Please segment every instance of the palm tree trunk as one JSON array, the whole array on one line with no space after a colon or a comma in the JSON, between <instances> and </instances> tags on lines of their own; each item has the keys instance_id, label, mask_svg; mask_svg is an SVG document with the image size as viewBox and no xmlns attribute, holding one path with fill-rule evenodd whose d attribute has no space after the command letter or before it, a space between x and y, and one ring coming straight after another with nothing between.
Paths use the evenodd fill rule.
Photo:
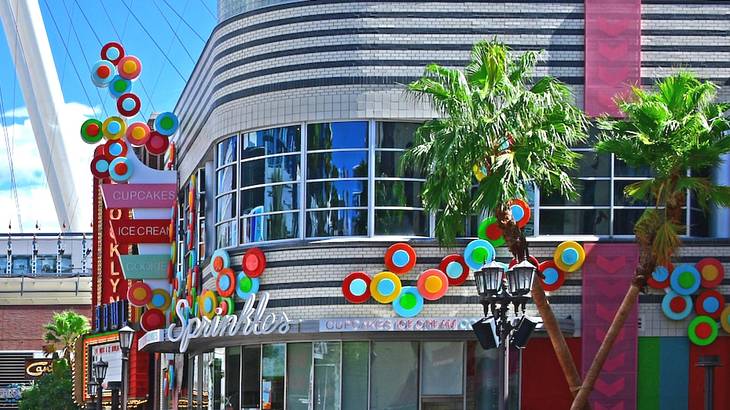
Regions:
<instances>
[{"instance_id":1,"label":"palm tree trunk","mask_svg":"<svg viewBox=\"0 0 730 410\"><path fill-rule=\"evenodd\" d=\"M564 336L561 331L557 320L548 301L540 280L535 280L532 287L531 294L534 303L543 321L543 325L547 332L572 396L575 397L581 385L581 378L574 361ZM498 224L502 230L507 245L514 258L520 261L526 258L527 243L523 233L516 224L508 206L499 206L495 212Z\"/></svg>"}]
</instances>

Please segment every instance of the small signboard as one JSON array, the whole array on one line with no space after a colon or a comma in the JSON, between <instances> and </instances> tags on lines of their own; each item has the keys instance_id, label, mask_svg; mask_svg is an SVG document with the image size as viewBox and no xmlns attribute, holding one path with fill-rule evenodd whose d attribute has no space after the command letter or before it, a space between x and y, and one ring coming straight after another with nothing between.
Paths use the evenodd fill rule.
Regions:
<instances>
[{"instance_id":1,"label":"small signboard","mask_svg":"<svg viewBox=\"0 0 730 410\"><path fill-rule=\"evenodd\" d=\"M52 372L53 365L51 359L35 358L31 358L29 359L25 359L25 378L29 380L34 380L39 378L44 375Z\"/></svg>"},{"instance_id":2,"label":"small signboard","mask_svg":"<svg viewBox=\"0 0 730 410\"><path fill-rule=\"evenodd\" d=\"M160 219L140 219L138 220L130 219L111 220L115 238L118 243L125 244L153 243L160 244L170 244L169 234L170 228L170 220Z\"/></svg>"},{"instance_id":3,"label":"small signboard","mask_svg":"<svg viewBox=\"0 0 730 410\"><path fill-rule=\"evenodd\" d=\"M120 259L124 276L127 280L134 279L142 280L153 279L167 279L167 271L170 260L170 254L164 255L120 255Z\"/></svg>"},{"instance_id":4,"label":"small signboard","mask_svg":"<svg viewBox=\"0 0 730 410\"><path fill-rule=\"evenodd\" d=\"M176 184L102 184L102 189L103 197L106 208L173 208L177 197L177 189Z\"/></svg>"}]
</instances>

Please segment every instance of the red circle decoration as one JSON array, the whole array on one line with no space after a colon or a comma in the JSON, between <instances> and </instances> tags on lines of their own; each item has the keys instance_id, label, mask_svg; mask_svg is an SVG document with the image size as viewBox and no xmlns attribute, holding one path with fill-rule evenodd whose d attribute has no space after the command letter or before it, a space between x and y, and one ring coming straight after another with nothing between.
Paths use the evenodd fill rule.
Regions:
<instances>
[{"instance_id":1,"label":"red circle decoration","mask_svg":"<svg viewBox=\"0 0 730 410\"><path fill-rule=\"evenodd\" d=\"M553 260L548 260L539 264L539 270L544 277L540 278L544 291L554 291L558 289L563 285L566 276L565 272L558 267Z\"/></svg>"},{"instance_id":2,"label":"red circle decoration","mask_svg":"<svg viewBox=\"0 0 730 410\"><path fill-rule=\"evenodd\" d=\"M110 162L115 159L119 157L126 157L128 152L128 147L126 143L120 139L115 140L109 140L104 143L104 155L106 159Z\"/></svg>"},{"instance_id":3,"label":"red circle decoration","mask_svg":"<svg viewBox=\"0 0 730 410\"><path fill-rule=\"evenodd\" d=\"M439 265L439 270L445 273L448 279L450 286L458 286L464 283L468 278L470 270L462 255L456 254L452 254L444 257Z\"/></svg>"},{"instance_id":4,"label":"red circle decoration","mask_svg":"<svg viewBox=\"0 0 730 410\"><path fill-rule=\"evenodd\" d=\"M719 292L713 289L714 290L705 290L700 293L695 302L695 310L698 315L704 315L709 316L715 319L720 319L721 314L725 304L724 296Z\"/></svg>"},{"instance_id":5,"label":"red circle decoration","mask_svg":"<svg viewBox=\"0 0 730 410\"><path fill-rule=\"evenodd\" d=\"M118 73L121 77L129 80L133 80L137 78L140 74L142 70L142 64L140 60L135 56L131 55L126 55L119 60L116 64Z\"/></svg>"},{"instance_id":6,"label":"red circle decoration","mask_svg":"<svg viewBox=\"0 0 730 410\"><path fill-rule=\"evenodd\" d=\"M145 283L141 281L136 281L128 288L127 297L129 302L132 306L141 307L147 305L150 301L152 297L152 291L150 287Z\"/></svg>"},{"instance_id":7,"label":"red circle decoration","mask_svg":"<svg viewBox=\"0 0 730 410\"><path fill-rule=\"evenodd\" d=\"M129 125L126 132L126 137L128 142L132 145L136 147L140 147L146 144L150 137L150 128L146 123L142 122L136 122Z\"/></svg>"},{"instance_id":8,"label":"red circle decoration","mask_svg":"<svg viewBox=\"0 0 730 410\"><path fill-rule=\"evenodd\" d=\"M647 280L647 284L652 288L657 289L664 289L670 286L670 277L671 273L674 269L674 267L671 263L667 266L663 266L661 265L657 266Z\"/></svg>"},{"instance_id":9,"label":"red circle decoration","mask_svg":"<svg viewBox=\"0 0 730 410\"><path fill-rule=\"evenodd\" d=\"M540 264L539 260L535 257L531 255L529 258L529 262L537 269L539 269L540 265ZM508 267L511 268L518 263L516 259L514 258L509 262Z\"/></svg>"},{"instance_id":10,"label":"red circle decoration","mask_svg":"<svg viewBox=\"0 0 730 410\"><path fill-rule=\"evenodd\" d=\"M417 258L415 250L409 245L405 243L397 243L390 246L386 251L384 259L385 264L388 270L396 274L401 275L411 270L415 266Z\"/></svg>"},{"instance_id":11,"label":"red circle decoration","mask_svg":"<svg viewBox=\"0 0 730 410\"><path fill-rule=\"evenodd\" d=\"M92 174L97 178L101 179L109 177L109 162L104 155L98 155L93 158L90 165L90 169Z\"/></svg>"},{"instance_id":12,"label":"red circle decoration","mask_svg":"<svg viewBox=\"0 0 730 410\"><path fill-rule=\"evenodd\" d=\"M165 153L169 145L169 141L168 137L158 133L159 132L152 131L145 145L150 154L157 155L161 155Z\"/></svg>"},{"instance_id":13,"label":"red circle decoration","mask_svg":"<svg viewBox=\"0 0 730 410\"><path fill-rule=\"evenodd\" d=\"M126 117L133 117L140 111L141 107L141 103L140 99L136 94L132 93L125 93L118 98L116 103L118 111L120 114Z\"/></svg>"},{"instance_id":14,"label":"red circle decoration","mask_svg":"<svg viewBox=\"0 0 730 410\"><path fill-rule=\"evenodd\" d=\"M704 258L697 263L696 268L700 272L701 280L701 286L705 288L715 288L721 283L724 278L724 268L721 262L714 258Z\"/></svg>"},{"instance_id":15,"label":"red circle decoration","mask_svg":"<svg viewBox=\"0 0 730 410\"><path fill-rule=\"evenodd\" d=\"M509 203L510 208L517 206L521 209L522 215L515 215L515 212L512 212L516 223L518 227L522 228L527 225L530 219L531 215L531 211L529 205L524 201L520 199L512 199Z\"/></svg>"},{"instance_id":16,"label":"red circle decoration","mask_svg":"<svg viewBox=\"0 0 730 410\"><path fill-rule=\"evenodd\" d=\"M352 272L345 277L342 284L342 291L343 295L348 302L358 304L366 302L371 297L370 288L371 278L364 272ZM363 284L365 285L363 289Z\"/></svg>"},{"instance_id":17,"label":"red circle decoration","mask_svg":"<svg viewBox=\"0 0 730 410\"><path fill-rule=\"evenodd\" d=\"M229 268L222 268L219 273L216 280L216 289L219 294L224 297L231 297L234 293L237 281L235 272Z\"/></svg>"},{"instance_id":18,"label":"red circle decoration","mask_svg":"<svg viewBox=\"0 0 730 410\"><path fill-rule=\"evenodd\" d=\"M242 261L242 268L248 277L252 278L259 277L263 272L266 266L266 260L265 256L263 252L260 248L249 248L243 256Z\"/></svg>"},{"instance_id":19,"label":"red circle decoration","mask_svg":"<svg viewBox=\"0 0 730 410\"><path fill-rule=\"evenodd\" d=\"M220 315L229 315L234 313L234 309L235 305L232 298L228 297L221 297L219 301L218 307L221 311Z\"/></svg>"},{"instance_id":20,"label":"red circle decoration","mask_svg":"<svg viewBox=\"0 0 730 410\"><path fill-rule=\"evenodd\" d=\"M428 269L419 275L417 286L418 291L423 297L423 298L431 301L440 299L448 290L449 286L448 278L445 273L437 269Z\"/></svg>"},{"instance_id":21,"label":"red circle decoration","mask_svg":"<svg viewBox=\"0 0 730 410\"><path fill-rule=\"evenodd\" d=\"M166 319L164 314L161 310L157 309L149 309L143 313L140 322L142 329L148 332L153 330L160 329L164 327L166 323Z\"/></svg>"},{"instance_id":22,"label":"red circle decoration","mask_svg":"<svg viewBox=\"0 0 730 410\"><path fill-rule=\"evenodd\" d=\"M123 46L117 42L109 42L102 47L101 52L101 59L109 61L115 65L124 57L125 53Z\"/></svg>"}]
</instances>

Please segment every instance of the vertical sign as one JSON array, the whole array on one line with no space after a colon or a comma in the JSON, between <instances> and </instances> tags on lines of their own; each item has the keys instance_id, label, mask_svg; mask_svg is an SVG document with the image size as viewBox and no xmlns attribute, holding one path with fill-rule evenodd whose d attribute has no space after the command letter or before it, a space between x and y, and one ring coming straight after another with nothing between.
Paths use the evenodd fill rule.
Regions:
<instances>
[{"instance_id":1,"label":"vertical sign","mask_svg":"<svg viewBox=\"0 0 730 410\"><path fill-rule=\"evenodd\" d=\"M106 304L126 298L127 288L127 282L122 273L122 268L120 260L120 256L126 254L129 246L120 244L116 239L112 225L113 221L125 221L129 219L129 211L125 209L104 209L103 213L102 230L103 237L102 240L102 297L101 304Z\"/></svg>"}]
</instances>

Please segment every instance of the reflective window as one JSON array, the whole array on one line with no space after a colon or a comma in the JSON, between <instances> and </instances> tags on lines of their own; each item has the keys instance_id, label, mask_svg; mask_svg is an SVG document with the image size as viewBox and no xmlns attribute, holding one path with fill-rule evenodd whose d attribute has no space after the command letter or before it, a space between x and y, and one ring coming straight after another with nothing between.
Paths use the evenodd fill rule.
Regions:
<instances>
[{"instance_id":1,"label":"reflective window","mask_svg":"<svg viewBox=\"0 0 730 410\"><path fill-rule=\"evenodd\" d=\"M565 235L579 234L584 235L609 235L610 227L610 209L541 209L540 214L540 225L541 233L545 233Z\"/></svg>"},{"instance_id":2,"label":"reflective window","mask_svg":"<svg viewBox=\"0 0 730 410\"><path fill-rule=\"evenodd\" d=\"M421 375L421 394L425 396L463 395L463 369L464 359L463 354L464 350L462 342L422 342Z\"/></svg>"},{"instance_id":3,"label":"reflective window","mask_svg":"<svg viewBox=\"0 0 730 410\"><path fill-rule=\"evenodd\" d=\"M219 194L227 192L234 190L237 186L236 179L236 170L235 165L231 165L220 169L216 172L217 178L217 193Z\"/></svg>"},{"instance_id":4,"label":"reflective window","mask_svg":"<svg viewBox=\"0 0 730 410\"><path fill-rule=\"evenodd\" d=\"M466 360L467 370L466 403L466 409L485 410L496 410L499 397L499 382L498 349L483 350L477 342L467 342L467 356ZM518 349L510 349L509 382L510 397L516 398L520 396L519 370L520 366ZM509 410L519 410L519 400L511 400Z\"/></svg>"},{"instance_id":5,"label":"reflective window","mask_svg":"<svg viewBox=\"0 0 730 410\"><path fill-rule=\"evenodd\" d=\"M406 410L415 410L419 409L418 378L418 342L387 342L375 341L371 344L370 406L371 410L393 409Z\"/></svg>"},{"instance_id":6,"label":"reflective window","mask_svg":"<svg viewBox=\"0 0 730 410\"><path fill-rule=\"evenodd\" d=\"M236 196L235 192L230 194L226 194L221 196L216 199L217 209L217 215L219 220L226 220L235 217L235 210Z\"/></svg>"},{"instance_id":7,"label":"reflective window","mask_svg":"<svg viewBox=\"0 0 730 410\"><path fill-rule=\"evenodd\" d=\"M367 234L367 210L334 209L323 211L308 211L306 215L307 233L307 237L344 236L362 236Z\"/></svg>"},{"instance_id":8,"label":"reflective window","mask_svg":"<svg viewBox=\"0 0 730 410\"><path fill-rule=\"evenodd\" d=\"M225 405L224 409L236 410L240 409L239 401L241 388L240 380L241 364L240 357L241 347L231 347L225 349L225 381L224 383L225 389L222 402L223 401Z\"/></svg>"},{"instance_id":9,"label":"reflective window","mask_svg":"<svg viewBox=\"0 0 730 410\"><path fill-rule=\"evenodd\" d=\"M314 342L312 355L314 359L314 410L340 410L341 390L341 342Z\"/></svg>"},{"instance_id":10,"label":"reflective window","mask_svg":"<svg viewBox=\"0 0 730 410\"><path fill-rule=\"evenodd\" d=\"M217 153L216 162L217 166L221 166L232 163L237 159L237 137L233 136L224 140L218 144L217 149Z\"/></svg>"},{"instance_id":11,"label":"reflective window","mask_svg":"<svg viewBox=\"0 0 730 410\"><path fill-rule=\"evenodd\" d=\"M346 207L367 207L368 203L367 186L367 181L363 180L339 180L341 181L311 182L307 184L307 205L308 209L319 208Z\"/></svg>"},{"instance_id":12,"label":"reflective window","mask_svg":"<svg viewBox=\"0 0 730 410\"><path fill-rule=\"evenodd\" d=\"M285 211L299 208L299 186L296 184L278 184L246 189L241 191L241 216L280 211Z\"/></svg>"},{"instance_id":13,"label":"reflective window","mask_svg":"<svg viewBox=\"0 0 730 410\"><path fill-rule=\"evenodd\" d=\"M324 152L310 153L307 157L307 174L309 180L318 179L341 178L366 178L368 174L368 167L367 150L360 151L344 151Z\"/></svg>"},{"instance_id":14,"label":"reflective window","mask_svg":"<svg viewBox=\"0 0 730 410\"><path fill-rule=\"evenodd\" d=\"M389 206L412 207L422 207L420 192L421 193L423 182L407 182L395 180L383 180L375 182L375 206Z\"/></svg>"},{"instance_id":15,"label":"reflective window","mask_svg":"<svg viewBox=\"0 0 730 410\"><path fill-rule=\"evenodd\" d=\"M307 147L309 151L354 148L368 148L368 121L354 121L352 122L342 122L313 124L309 124L307 128Z\"/></svg>"},{"instance_id":16,"label":"reflective window","mask_svg":"<svg viewBox=\"0 0 730 410\"><path fill-rule=\"evenodd\" d=\"M299 212L288 212L284 213L265 214L254 216L248 216L241 219L241 239L243 243L258 242L272 240L297 238L299 235Z\"/></svg>"},{"instance_id":17,"label":"reflective window","mask_svg":"<svg viewBox=\"0 0 730 410\"><path fill-rule=\"evenodd\" d=\"M367 410L368 396L369 342L342 342L342 410Z\"/></svg>"},{"instance_id":18,"label":"reflective window","mask_svg":"<svg viewBox=\"0 0 730 410\"><path fill-rule=\"evenodd\" d=\"M287 409L296 410L308 410L310 401L310 391L312 371L312 343L289 343L287 346L287 386L286 390L287 400Z\"/></svg>"},{"instance_id":19,"label":"reflective window","mask_svg":"<svg viewBox=\"0 0 730 410\"><path fill-rule=\"evenodd\" d=\"M581 206L611 206L611 184L610 180L576 180L575 184L580 196L572 199L567 199L556 193L542 195L540 203L541 206L566 206L570 205Z\"/></svg>"},{"instance_id":20,"label":"reflective window","mask_svg":"<svg viewBox=\"0 0 730 410\"><path fill-rule=\"evenodd\" d=\"M276 128L251 132L242 135L242 160L251 158L284 153L291 153L300 151L301 143L301 130L299 126L290 126L288 127Z\"/></svg>"},{"instance_id":21,"label":"reflective window","mask_svg":"<svg viewBox=\"0 0 730 410\"><path fill-rule=\"evenodd\" d=\"M256 409L260 408L261 376L261 348L258 344L254 346L244 346L242 349L243 358L242 365L241 404L241 409Z\"/></svg>"},{"instance_id":22,"label":"reflective window","mask_svg":"<svg viewBox=\"0 0 730 410\"><path fill-rule=\"evenodd\" d=\"M219 248L231 246L235 245L237 240L238 234L237 224L235 220L234 221L230 221L219 224L216 227L216 247Z\"/></svg>"},{"instance_id":23,"label":"reflective window","mask_svg":"<svg viewBox=\"0 0 730 410\"><path fill-rule=\"evenodd\" d=\"M389 148L406 149L411 147L413 143L413 135L420 125L419 123L382 122L377 124L379 131L376 136L377 143L377 147L382 148Z\"/></svg>"},{"instance_id":24,"label":"reflective window","mask_svg":"<svg viewBox=\"0 0 730 410\"><path fill-rule=\"evenodd\" d=\"M376 235L416 235L427 236L429 229L429 222L428 215L422 211L391 209L375 209L375 215Z\"/></svg>"},{"instance_id":25,"label":"reflective window","mask_svg":"<svg viewBox=\"0 0 730 410\"><path fill-rule=\"evenodd\" d=\"M401 158L403 155L403 151L399 150L390 150L384 151L376 150L375 157L375 177L395 177L418 178L423 178L418 169L404 168L401 165Z\"/></svg>"},{"instance_id":26,"label":"reflective window","mask_svg":"<svg viewBox=\"0 0 730 410\"><path fill-rule=\"evenodd\" d=\"M292 155L278 156L261 159L250 160L241 163L241 171L242 187L272 183L295 181L299 179L300 171L300 155Z\"/></svg>"},{"instance_id":27,"label":"reflective window","mask_svg":"<svg viewBox=\"0 0 730 410\"><path fill-rule=\"evenodd\" d=\"M261 373L261 409L284 409L284 390L285 360L286 344L267 344L262 346Z\"/></svg>"}]
</instances>

